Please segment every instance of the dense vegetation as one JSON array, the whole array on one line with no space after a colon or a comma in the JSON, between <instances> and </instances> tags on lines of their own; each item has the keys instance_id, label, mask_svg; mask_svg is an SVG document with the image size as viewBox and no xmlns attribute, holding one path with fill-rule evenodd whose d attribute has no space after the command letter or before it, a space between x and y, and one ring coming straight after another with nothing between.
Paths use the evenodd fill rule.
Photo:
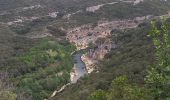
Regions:
<instances>
[{"instance_id":1,"label":"dense vegetation","mask_svg":"<svg viewBox=\"0 0 170 100\"><path fill-rule=\"evenodd\" d=\"M21 70L18 72L22 74L20 75L16 75L18 76L12 79L17 86L18 88L23 90L31 96L33 96L33 99L37 100L41 100L45 98L49 97L49 94L56 89L60 88L63 85L69 82L70 80L70 74L69 74L72 68L73 64L71 54L75 48L70 45L68 45L64 46L54 41L49 41L45 40L36 46L31 48L28 51L28 52L17 58L17 59L23 63L23 67L19 69Z\"/></svg>"},{"instance_id":2,"label":"dense vegetation","mask_svg":"<svg viewBox=\"0 0 170 100\"><path fill-rule=\"evenodd\" d=\"M153 100L152 94L150 94L150 91L144 88L143 88L129 84L128 81L129 80L125 77L121 76L116 78L112 81L112 83L111 87L108 92L106 92L102 90L98 90L91 94L88 98L88 100Z\"/></svg>"},{"instance_id":3,"label":"dense vegetation","mask_svg":"<svg viewBox=\"0 0 170 100\"><path fill-rule=\"evenodd\" d=\"M135 5L128 3L119 2L119 3L112 5L105 5L95 12L87 12L86 7L97 5L110 2L121 1L119 0L0 0L0 100L41 100L49 97L54 90L58 89L63 85L69 82L70 75L69 74L73 66L71 54L76 48L63 39L67 33L60 28L69 28L91 23L95 26L97 22L104 19L109 20L131 19L136 17L150 15L161 15L166 13L170 10L169 1L151 0L146 0L145 2ZM156 27L152 26L153 29L150 34L150 37L147 36L151 27L150 25L143 23L137 29L117 30L113 30L111 38L118 46L118 48L111 50L111 52L105 56L105 59L98 64L98 68L99 72L97 71L80 79L77 84L73 84L60 94L53 98L55 100L90 100L125 99L129 94L129 100L136 100L137 97L145 100L160 99L169 99L169 69L169 33L169 26L166 22L163 26ZM38 34L36 33L48 33L52 34L52 37L46 37L46 39L32 38L28 37L30 33ZM8 22L15 21L23 18L28 19L32 17L38 17L38 19L32 21L28 20L23 22L12 25L7 25ZM35 5L41 5L41 8L23 10L24 7L30 7ZM59 12L57 18L52 18L47 15L52 12ZM69 18L64 19L63 16L77 12L77 10L81 12L74 14ZM93 43L88 45L93 48ZM147 92L151 93L149 96ZM161 43L165 44L160 46Z\"/></svg>"},{"instance_id":4,"label":"dense vegetation","mask_svg":"<svg viewBox=\"0 0 170 100\"><path fill-rule=\"evenodd\" d=\"M151 89L154 94L154 98L155 100L168 99L166 100L170 99L170 23L164 20L163 21L163 22L156 26L155 22L152 22L152 29L149 35L152 38L154 46L155 46L155 57L156 63L154 63L151 67L149 71L148 69L148 75L146 77L146 83L147 87Z\"/></svg>"},{"instance_id":5,"label":"dense vegetation","mask_svg":"<svg viewBox=\"0 0 170 100\"><path fill-rule=\"evenodd\" d=\"M164 14L168 11L169 7L169 5L156 0L152 1L149 1L149 0L137 5L135 5L135 6L130 3L124 3L124 2L111 5L106 5L100 8L100 10L98 10L95 12L84 12L73 15L70 20L70 24L72 21L74 22L76 21L78 25L81 24L79 25L90 23L95 23L99 21L99 20L106 19L112 20L119 19L130 19L141 16L154 15L156 16ZM76 23L72 23L74 24Z\"/></svg>"},{"instance_id":6,"label":"dense vegetation","mask_svg":"<svg viewBox=\"0 0 170 100\"><path fill-rule=\"evenodd\" d=\"M107 56L106 54L105 58L103 62L102 60L100 64L98 64L98 68L99 72L94 72L89 75L85 76L84 78L80 79L76 85L72 85L66 89L63 93L57 95L54 99L55 100L87 100L90 94L94 92L96 90L108 91L108 92L112 90L111 86L113 80L114 83L115 78L121 76L126 76L128 80L127 84L128 84L130 89L133 89L137 91L145 91L144 85L145 85L144 77L146 74L146 70L148 66L152 64L153 61L154 63L153 57L154 59L153 46L151 40L147 35L151 27L147 24L140 24L138 28L134 29L129 29L121 31L119 30L114 30L112 31L112 35L111 37L114 42L115 40L118 47L119 48L113 49ZM141 89L137 90L136 89L137 87L141 87ZM143 93L146 94L148 90L146 88L146 92ZM120 81L126 81L124 79ZM70 92L72 93L70 96Z\"/></svg>"},{"instance_id":7,"label":"dense vegetation","mask_svg":"<svg viewBox=\"0 0 170 100\"><path fill-rule=\"evenodd\" d=\"M69 74L73 66L72 55L70 54L74 51L75 47L63 39L62 41L56 40L58 39L48 37L45 39L32 39L25 37L24 36L24 32L21 32L21 34L16 33L10 30L10 28L3 24L0 24L0 44L1 48L0 49L1 53L0 60L0 76L1 74L0 81L0 94L3 100L15 100L15 98L19 99L20 100L30 100L31 98L37 100L41 100L49 97L54 90L59 88L70 81L70 74ZM51 28L48 29L59 38L65 35L65 33L57 29Z\"/></svg>"},{"instance_id":8,"label":"dense vegetation","mask_svg":"<svg viewBox=\"0 0 170 100\"><path fill-rule=\"evenodd\" d=\"M120 46L115 50L112 50L112 52L106 56L104 61L101 64L98 70L101 72L97 73L93 73L92 75L87 76L79 81L78 86L76 85L70 86L63 94L59 94L55 99L64 100L69 100L69 98L76 100L82 99L80 100L138 100L136 99L143 100L169 100L170 93L169 86L170 88L169 79L170 75L169 68L169 47L170 33L169 35L170 29L170 24L166 21L156 23L152 22L151 27L146 24L141 24L137 29L131 30L127 30L122 32L115 30L113 32L113 40L117 42ZM69 95L68 93L73 90L75 94ZM79 95L75 98L74 95Z\"/></svg>"}]
</instances>

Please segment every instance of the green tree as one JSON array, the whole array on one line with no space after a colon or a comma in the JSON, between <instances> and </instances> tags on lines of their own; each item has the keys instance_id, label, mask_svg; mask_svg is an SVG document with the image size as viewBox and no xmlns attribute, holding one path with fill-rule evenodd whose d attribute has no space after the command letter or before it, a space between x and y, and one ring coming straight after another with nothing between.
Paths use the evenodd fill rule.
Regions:
<instances>
[{"instance_id":1,"label":"green tree","mask_svg":"<svg viewBox=\"0 0 170 100\"><path fill-rule=\"evenodd\" d=\"M134 85L129 84L127 77L123 76L120 76L113 80L112 85L111 91L109 95L110 99L111 100L152 100L151 96L150 96L147 94L149 91L141 87L138 87Z\"/></svg>"},{"instance_id":2,"label":"green tree","mask_svg":"<svg viewBox=\"0 0 170 100\"><path fill-rule=\"evenodd\" d=\"M155 55L156 63L152 66L151 66L145 79L146 83L147 86L152 89L155 95L156 96L154 96L156 100L160 100L164 99L164 100L169 97L170 97L170 23L163 19L160 25L161 26L156 25L156 22L152 21L151 23L152 27L152 30L150 31L148 36L153 39L152 40L155 48Z\"/></svg>"},{"instance_id":3,"label":"green tree","mask_svg":"<svg viewBox=\"0 0 170 100\"><path fill-rule=\"evenodd\" d=\"M16 100L17 99L17 95L14 93L10 91L1 91L0 94L0 100Z\"/></svg>"},{"instance_id":4,"label":"green tree","mask_svg":"<svg viewBox=\"0 0 170 100\"><path fill-rule=\"evenodd\" d=\"M98 90L96 91L89 96L88 100L109 100L107 95L105 91L101 90Z\"/></svg>"},{"instance_id":5,"label":"green tree","mask_svg":"<svg viewBox=\"0 0 170 100\"><path fill-rule=\"evenodd\" d=\"M121 76L116 78L112 81L112 85L110 89L106 92L102 90L98 90L93 93L89 96L89 100L153 100L152 95L152 94L148 92L150 91L142 87L138 87L135 85L133 85L129 84L127 77L123 76Z\"/></svg>"}]
</instances>

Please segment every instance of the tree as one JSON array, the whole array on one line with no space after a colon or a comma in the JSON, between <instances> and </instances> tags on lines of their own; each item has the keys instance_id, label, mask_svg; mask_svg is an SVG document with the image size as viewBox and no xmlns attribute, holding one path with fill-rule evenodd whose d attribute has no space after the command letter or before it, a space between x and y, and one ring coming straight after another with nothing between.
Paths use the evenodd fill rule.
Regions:
<instances>
[{"instance_id":1,"label":"tree","mask_svg":"<svg viewBox=\"0 0 170 100\"><path fill-rule=\"evenodd\" d=\"M137 85L133 85L129 84L127 77L123 76L120 76L113 80L112 85L111 92L109 94L110 99L108 100L152 100L152 97L148 95L148 91L149 92L147 89L140 87L135 86Z\"/></svg>"},{"instance_id":2,"label":"tree","mask_svg":"<svg viewBox=\"0 0 170 100\"><path fill-rule=\"evenodd\" d=\"M88 100L109 100L107 95L105 91L101 90L98 90L96 91L89 96Z\"/></svg>"},{"instance_id":3,"label":"tree","mask_svg":"<svg viewBox=\"0 0 170 100\"><path fill-rule=\"evenodd\" d=\"M129 84L127 77L123 76L121 76L116 78L112 81L112 85L110 89L106 92L102 90L98 90L93 93L89 96L89 100L153 100L152 95L153 94L149 94L150 91L142 87L137 87L139 86Z\"/></svg>"},{"instance_id":4,"label":"tree","mask_svg":"<svg viewBox=\"0 0 170 100\"><path fill-rule=\"evenodd\" d=\"M0 100L16 100L17 99L17 95L14 93L10 91L1 91L0 94Z\"/></svg>"},{"instance_id":5,"label":"tree","mask_svg":"<svg viewBox=\"0 0 170 100\"><path fill-rule=\"evenodd\" d=\"M7 72L0 72L0 100L16 100L17 98L17 94L13 92L15 89L12 84L11 84L9 80L9 76Z\"/></svg>"},{"instance_id":6,"label":"tree","mask_svg":"<svg viewBox=\"0 0 170 100\"><path fill-rule=\"evenodd\" d=\"M153 44L155 48L155 57L156 63L149 68L151 69L148 69L148 73L145 79L146 83L147 86L152 89L155 95L155 100L165 99L169 97L170 97L170 23L163 19L160 25L156 25L156 22L152 21L151 23L152 27L152 30L150 31L148 36L151 38L152 38Z\"/></svg>"}]
</instances>

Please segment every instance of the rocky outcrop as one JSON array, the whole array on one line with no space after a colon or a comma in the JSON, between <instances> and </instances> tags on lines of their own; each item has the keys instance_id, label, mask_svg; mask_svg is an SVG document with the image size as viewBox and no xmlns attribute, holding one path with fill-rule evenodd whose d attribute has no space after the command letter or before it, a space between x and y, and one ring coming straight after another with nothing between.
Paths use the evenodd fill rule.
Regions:
<instances>
[{"instance_id":1,"label":"rocky outcrop","mask_svg":"<svg viewBox=\"0 0 170 100\"><path fill-rule=\"evenodd\" d=\"M135 22L135 20L120 20L118 21L110 21L112 22L106 21L100 21L96 27L92 27L92 25L86 25L79 27L73 28L75 29L70 29L67 34L67 38L70 42L75 44L78 50L87 48L89 43L93 43L99 38L103 38L107 37L110 33L112 29L121 29L132 28L137 27L137 26L139 22Z\"/></svg>"},{"instance_id":2,"label":"rocky outcrop","mask_svg":"<svg viewBox=\"0 0 170 100\"><path fill-rule=\"evenodd\" d=\"M83 54L81 58L84 63L85 63L88 73L90 73L95 69L95 65L98 61L103 59L106 54L113 48L116 48L116 45L110 41L109 42L109 38L107 38L110 34L110 32L114 29L123 29L134 28L138 26L138 24L142 23L145 20L150 18L151 17L149 14L148 16L138 17L135 18L130 20L124 20L110 21L112 22L106 21L99 21L97 25L95 27L89 24L87 25L85 25L71 29L68 29L67 38L71 43L76 44L74 45L78 48L76 49L79 50L84 49L88 47L91 42L93 44L98 47L96 48L92 50L92 49L88 52L85 54ZM100 38L102 38L108 41L103 42L105 43L101 43L97 44L96 41Z\"/></svg>"}]
</instances>

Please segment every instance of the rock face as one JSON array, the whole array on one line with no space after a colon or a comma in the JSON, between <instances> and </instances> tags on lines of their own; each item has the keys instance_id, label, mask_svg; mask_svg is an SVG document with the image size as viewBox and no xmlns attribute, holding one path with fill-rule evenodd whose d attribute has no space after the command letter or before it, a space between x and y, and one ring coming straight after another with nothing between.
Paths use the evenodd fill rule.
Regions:
<instances>
[{"instance_id":1,"label":"rock face","mask_svg":"<svg viewBox=\"0 0 170 100\"><path fill-rule=\"evenodd\" d=\"M87 12L94 12L98 10L100 10L100 8L106 5L112 5L117 3L119 2L110 2L112 3L107 3L94 6L88 7L86 9ZM133 3L131 4L136 5L144 1L145 0L127 0L129 1L125 0L119 0L122 2Z\"/></svg>"},{"instance_id":2,"label":"rock face","mask_svg":"<svg viewBox=\"0 0 170 100\"><path fill-rule=\"evenodd\" d=\"M43 7L39 4L37 5L35 5L27 7L22 8L23 11L28 10L37 9Z\"/></svg>"},{"instance_id":3,"label":"rock face","mask_svg":"<svg viewBox=\"0 0 170 100\"><path fill-rule=\"evenodd\" d=\"M67 35L67 39L77 47L77 50L79 50L87 48L90 44L91 43L97 46L95 49L90 49L87 53L82 55L81 58L84 63L85 63L86 67L88 73L90 73L95 69L95 65L98 61L103 59L104 57L111 49L116 48L116 45L109 40L109 38L107 38L110 34L110 32L114 29L122 29L133 28L137 27L139 23L144 22L142 21L149 18L149 16L145 16L143 17L137 17L131 20L126 20L110 21L112 22L106 21L102 21L98 22L98 23L95 27L89 24L90 25L85 25L71 29L69 29ZM100 38L106 40L102 43L96 43L96 41Z\"/></svg>"},{"instance_id":4,"label":"rock face","mask_svg":"<svg viewBox=\"0 0 170 100\"><path fill-rule=\"evenodd\" d=\"M107 3L94 6L88 7L86 9L87 12L94 12L98 10L102 7L106 5L112 5L118 2L110 2L112 3Z\"/></svg>"},{"instance_id":5,"label":"rock face","mask_svg":"<svg viewBox=\"0 0 170 100\"><path fill-rule=\"evenodd\" d=\"M94 12L100 9L100 7L104 6L104 4L99 5L86 8L86 11L90 12Z\"/></svg>"},{"instance_id":6,"label":"rock face","mask_svg":"<svg viewBox=\"0 0 170 100\"><path fill-rule=\"evenodd\" d=\"M66 87L73 83L76 83L79 78L87 73L90 73L94 71L96 67L96 63L98 63L98 61L103 59L106 54L112 49L116 48L117 46L115 43L111 42L107 36L109 36L112 29L121 29L134 28L136 27L145 20L150 18L154 16L148 15L149 16L138 17L137 17L132 20L126 20L107 22L109 21L100 21L96 27L92 27L92 25L85 25L71 29L68 30L67 37L68 40L76 45L77 49L78 50L83 49L88 47L88 43L92 42L95 43L97 39L101 38L105 38L107 40L103 42L104 43L97 44L97 48L93 49L91 49L86 53L81 56L80 54L76 55L76 61L80 62L82 61L85 63L86 69L84 69L83 65L79 63L75 64L73 70L70 74L71 78L70 76L71 83L69 83L61 87L61 89L57 91L54 91L51 97L53 97L58 93L62 92ZM162 16L168 18L170 17L170 13L167 14ZM62 73L58 73L59 76ZM161 16L155 16L157 17L155 18L159 17ZM81 44L82 43L84 44ZM79 44L81 45L78 45ZM85 70L87 71L84 71Z\"/></svg>"},{"instance_id":7,"label":"rock face","mask_svg":"<svg viewBox=\"0 0 170 100\"><path fill-rule=\"evenodd\" d=\"M134 5L136 5L144 1L145 0L135 0L134 3Z\"/></svg>"},{"instance_id":8,"label":"rock face","mask_svg":"<svg viewBox=\"0 0 170 100\"><path fill-rule=\"evenodd\" d=\"M59 12L51 12L51 14L50 12L48 16L53 17L51 18L56 18Z\"/></svg>"},{"instance_id":9,"label":"rock face","mask_svg":"<svg viewBox=\"0 0 170 100\"><path fill-rule=\"evenodd\" d=\"M89 43L95 43L95 41L99 38L104 38L111 34L110 33L112 29L120 29L133 28L137 26L138 25L138 21L136 24L135 20L120 20L118 21L111 21L113 22L103 21L97 23L99 24L95 27L92 27L92 25L86 25L79 27L73 28L75 29L70 29L67 34L67 38L70 42L75 44L78 50L87 48Z\"/></svg>"}]
</instances>

